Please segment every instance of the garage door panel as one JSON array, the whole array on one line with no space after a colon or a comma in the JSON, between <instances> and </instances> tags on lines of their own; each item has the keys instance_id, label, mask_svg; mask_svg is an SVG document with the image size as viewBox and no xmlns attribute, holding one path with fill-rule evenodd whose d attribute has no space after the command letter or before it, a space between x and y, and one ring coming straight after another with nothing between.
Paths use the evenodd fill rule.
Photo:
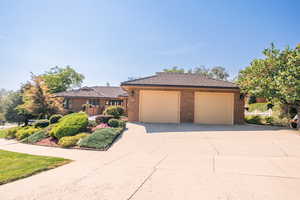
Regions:
<instances>
[{"instance_id":1,"label":"garage door panel","mask_svg":"<svg viewBox=\"0 0 300 200\"><path fill-rule=\"evenodd\" d=\"M179 109L180 93L176 91L159 91L143 90L141 91L140 92L140 121L144 122L167 123L178 123L179 121Z\"/></svg>"},{"instance_id":2,"label":"garage door panel","mask_svg":"<svg viewBox=\"0 0 300 200\"><path fill-rule=\"evenodd\" d=\"M195 123L210 124L233 124L233 107L234 101L233 94L231 93L214 93L196 92L195 95Z\"/></svg>"}]
</instances>

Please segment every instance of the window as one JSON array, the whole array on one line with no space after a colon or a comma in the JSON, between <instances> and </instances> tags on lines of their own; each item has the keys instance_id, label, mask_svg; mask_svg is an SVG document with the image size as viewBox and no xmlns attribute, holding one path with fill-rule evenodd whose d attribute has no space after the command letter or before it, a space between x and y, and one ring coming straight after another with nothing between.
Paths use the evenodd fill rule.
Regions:
<instances>
[{"instance_id":1,"label":"window","mask_svg":"<svg viewBox=\"0 0 300 200\"><path fill-rule=\"evenodd\" d=\"M119 106L122 105L123 101L124 100L109 100L109 102L108 100L106 104L109 105Z\"/></svg>"},{"instance_id":2,"label":"window","mask_svg":"<svg viewBox=\"0 0 300 200\"><path fill-rule=\"evenodd\" d=\"M70 99L64 99L63 106L65 109L70 109L72 107L72 103Z\"/></svg>"},{"instance_id":3,"label":"window","mask_svg":"<svg viewBox=\"0 0 300 200\"><path fill-rule=\"evenodd\" d=\"M99 106L100 104L100 103L99 99L90 99L89 98L88 103L94 106Z\"/></svg>"}]
</instances>

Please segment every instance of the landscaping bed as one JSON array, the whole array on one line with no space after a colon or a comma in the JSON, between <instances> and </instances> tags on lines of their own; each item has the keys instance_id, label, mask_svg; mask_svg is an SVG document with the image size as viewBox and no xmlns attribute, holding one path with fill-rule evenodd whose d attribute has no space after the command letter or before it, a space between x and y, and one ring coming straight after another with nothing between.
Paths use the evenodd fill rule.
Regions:
<instances>
[{"instance_id":1,"label":"landscaping bed","mask_svg":"<svg viewBox=\"0 0 300 200\"><path fill-rule=\"evenodd\" d=\"M126 127L126 121L120 119L123 112L122 107L116 106L112 106L107 108L104 115L98 116L95 121L89 121L86 113L82 112L69 114L64 116L58 115L54 115L48 120L37 120L33 125L22 127L15 127L3 130L0 132L0 136L4 137L7 139L15 139L23 143L46 146L81 149L103 150L107 150L122 133Z\"/></svg>"},{"instance_id":2,"label":"landscaping bed","mask_svg":"<svg viewBox=\"0 0 300 200\"><path fill-rule=\"evenodd\" d=\"M71 160L60 158L43 156L39 156L26 154L0 150L0 185L16 180L27 177L40 172L43 171L55 168L62 165L69 163Z\"/></svg>"},{"instance_id":3,"label":"landscaping bed","mask_svg":"<svg viewBox=\"0 0 300 200\"><path fill-rule=\"evenodd\" d=\"M249 124L266 125L272 126L289 127L290 120L286 118L282 118L269 116L264 116L253 115L249 116L245 116L245 122Z\"/></svg>"}]
</instances>

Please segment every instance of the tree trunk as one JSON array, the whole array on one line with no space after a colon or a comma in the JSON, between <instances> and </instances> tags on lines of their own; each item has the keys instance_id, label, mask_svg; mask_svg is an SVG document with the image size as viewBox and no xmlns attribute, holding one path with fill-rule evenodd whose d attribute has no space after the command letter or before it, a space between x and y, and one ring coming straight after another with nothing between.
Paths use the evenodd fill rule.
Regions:
<instances>
[{"instance_id":1,"label":"tree trunk","mask_svg":"<svg viewBox=\"0 0 300 200\"><path fill-rule=\"evenodd\" d=\"M28 126L29 121L27 116L26 118L25 116L24 125L27 126Z\"/></svg>"}]
</instances>

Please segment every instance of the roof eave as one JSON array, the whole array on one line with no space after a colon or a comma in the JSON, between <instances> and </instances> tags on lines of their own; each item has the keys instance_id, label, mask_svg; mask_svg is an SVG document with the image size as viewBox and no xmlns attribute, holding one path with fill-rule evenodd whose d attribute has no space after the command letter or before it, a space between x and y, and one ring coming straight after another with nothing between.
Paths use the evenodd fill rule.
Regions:
<instances>
[{"instance_id":1,"label":"roof eave","mask_svg":"<svg viewBox=\"0 0 300 200\"><path fill-rule=\"evenodd\" d=\"M128 87L132 86L149 87L175 87L192 88L204 88L221 89L241 89L237 86L235 87L230 87L214 86L199 86L183 85L173 85L157 84L121 84L121 86L130 86Z\"/></svg>"}]
</instances>

